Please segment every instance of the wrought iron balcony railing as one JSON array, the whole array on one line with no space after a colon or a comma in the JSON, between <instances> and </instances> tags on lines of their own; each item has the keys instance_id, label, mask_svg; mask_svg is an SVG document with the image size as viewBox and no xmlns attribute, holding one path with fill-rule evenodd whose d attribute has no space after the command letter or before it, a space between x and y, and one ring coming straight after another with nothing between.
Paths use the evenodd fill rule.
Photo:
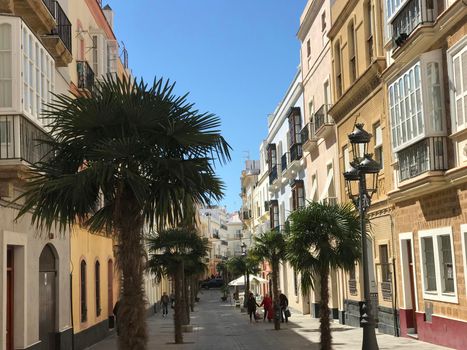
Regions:
<instances>
[{"instance_id":1,"label":"wrought iron balcony railing","mask_svg":"<svg viewBox=\"0 0 467 350\"><path fill-rule=\"evenodd\" d=\"M78 84L78 88L81 89L85 89L91 92L94 85L94 77L95 77L94 73L89 64L87 61L77 61Z\"/></svg>"},{"instance_id":2,"label":"wrought iron balcony railing","mask_svg":"<svg viewBox=\"0 0 467 350\"><path fill-rule=\"evenodd\" d=\"M70 53L72 52L72 33L71 23L60 5L58 1L54 1L54 12L53 14L58 26L53 30L52 34L58 36L62 41ZM43 1L50 10L48 3L52 1Z\"/></svg>"},{"instance_id":3,"label":"wrought iron balcony railing","mask_svg":"<svg viewBox=\"0 0 467 350\"><path fill-rule=\"evenodd\" d=\"M290 163L294 162L292 161L300 160L302 157L302 145L300 144L296 144L290 147Z\"/></svg>"},{"instance_id":4,"label":"wrought iron balcony railing","mask_svg":"<svg viewBox=\"0 0 467 350\"><path fill-rule=\"evenodd\" d=\"M310 134L309 129L309 125L308 123L302 128L301 133L301 138L302 144L307 142L309 139Z\"/></svg>"},{"instance_id":5,"label":"wrought iron balcony railing","mask_svg":"<svg viewBox=\"0 0 467 350\"><path fill-rule=\"evenodd\" d=\"M322 127L326 125L330 125L334 124L334 123L333 119L329 116L328 111L331 107L331 105L325 104L324 104L314 113L313 118L313 125L315 134L319 132Z\"/></svg>"},{"instance_id":6,"label":"wrought iron balcony railing","mask_svg":"<svg viewBox=\"0 0 467 350\"><path fill-rule=\"evenodd\" d=\"M434 0L411 0L406 3L404 7L391 22L393 40L397 46L401 46L418 26L427 23L433 23L437 18L436 4Z\"/></svg>"},{"instance_id":7,"label":"wrought iron balcony railing","mask_svg":"<svg viewBox=\"0 0 467 350\"><path fill-rule=\"evenodd\" d=\"M429 171L442 171L447 170L448 166L447 149L447 141L446 137L430 137L432 138L427 138L398 152L400 182L417 176Z\"/></svg>"},{"instance_id":8,"label":"wrought iron balcony railing","mask_svg":"<svg viewBox=\"0 0 467 350\"><path fill-rule=\"evenodd\" d=\"M50 147L42 142L40 140L46 140L50 137L46 133L24 117L20 115L12 115L10 116L0 116L0 160L17 160L24 161L28 163L34 163L44 159L50 151Z\"/></svg>"},{"instance_id":9,"label":"wrought iron balcony railing","mask_svg":"<svg viewBox=\"0 0 467 350\"><path fill-rule=\"evenodd\" d=\"M333 205L337 205L338 202L337 197L327 197L323 199L323 204L330 205L330 206Z\"/></svg>"},{"instance_id":10,"label":"wrought iron balcony railing","mask_svg":"<svg viewBox=\"0 0 467 350\"><path fill-rule=\"evenodd\" d=\"M55 18L55 6L56 0L42 0L42 1L46 7L49 11L51 15Z\"/></svg>"},{"instance_id":11,"label":"wrought iron balcony railing","mask_svg":"<svg viewBox=\"0 0 467 350\"><path fill-rule=\"evenodd\" d=\"M277 165L274 165L271 169L269 175L269 184L272 185L274 181L278 178L277 169Z\"/></svg>"}]
</instances>

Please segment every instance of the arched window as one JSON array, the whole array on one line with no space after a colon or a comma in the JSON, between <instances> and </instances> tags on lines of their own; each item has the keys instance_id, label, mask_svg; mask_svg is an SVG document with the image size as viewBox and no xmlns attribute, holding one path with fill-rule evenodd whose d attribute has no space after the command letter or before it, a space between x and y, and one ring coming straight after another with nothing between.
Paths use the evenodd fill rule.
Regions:
<instances>
[{"instance_id":1,"label":"arched window","mask_svg":"<svg viewBox=\"0 0 467 350\"><path fill-rule=\"evenodd\" d=\"M349 64L349 69L350 83L352 83L356 80L357 74L356 57L356 53L355 44L356 46L355 38L355 34L354 23L355 22L351 21L348 27L348 42Z\"/></svg>"},{"instance_id":2,"label":"arched window","mask_svg":"<svg viewBox=\"0 0 467 350\"><path fill-rule=\"evenodd\" d=\"M99 261L96 261L95 266L95 285L96 311L96 317L100 316L101 312L101 298L100 293L101 295L100 284L100 265Z\"/></svg>"},{"instance_id":3,"label":"arched window","mask_svg":"<svg viewBox=\"0 0 467 350\"><path fill-rule=\"evenodd\" d=\"M12 107L12 50L11 29L11 25L6 23L0 25L0 107Z\"/></svg>"},{"instance_id":4,"label":"arched window","mask_svg":"<svg viewBox=\"0 0 467 350\"><path fill-rule=\"evenodd\" d=\"M87 289L86 280L86 267L87 269L86 262L82 259L80 266L80 302L81 318L81 322L86 322L87 320L87 297L86 293Z\"/></svg>"}]
</instances>

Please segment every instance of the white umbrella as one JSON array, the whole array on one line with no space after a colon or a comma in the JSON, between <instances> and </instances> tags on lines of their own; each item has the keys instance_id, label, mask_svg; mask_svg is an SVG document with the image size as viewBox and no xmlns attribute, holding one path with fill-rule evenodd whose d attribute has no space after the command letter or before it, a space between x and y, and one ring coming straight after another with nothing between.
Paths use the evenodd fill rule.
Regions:
<instances>
[{"instance_id":1,"label":"white umbrella","mask_svg":"<svg viewBox=\"0 0 467 350\"><path fill-rule=\"evenodd\" d=\"M230 282L229 283L228 285L231 286L243 286L245 283L245 277L244 275ZM254 282L259 283L268 283L268 280L262 278L258 276L253 275L249 275L249 279L250 283Z\"/></svg>"}]
</instances>

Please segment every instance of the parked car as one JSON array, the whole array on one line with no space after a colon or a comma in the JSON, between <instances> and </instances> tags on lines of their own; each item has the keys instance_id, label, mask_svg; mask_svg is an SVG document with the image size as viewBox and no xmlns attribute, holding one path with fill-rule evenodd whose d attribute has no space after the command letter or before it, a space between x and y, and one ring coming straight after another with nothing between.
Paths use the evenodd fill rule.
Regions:
<instances>
[{"instance_id":1,"label":"parked car","mask_svg":"<svg viewBox=\"0 0 467 350\"><path fill-rule=\"evenodd\" d=\"M215 278L207 281L203 281L200 286L205 289L215 288L219 288L223 286L224 285L224 281L223 279Z\"/></svg>"}]
</instances>

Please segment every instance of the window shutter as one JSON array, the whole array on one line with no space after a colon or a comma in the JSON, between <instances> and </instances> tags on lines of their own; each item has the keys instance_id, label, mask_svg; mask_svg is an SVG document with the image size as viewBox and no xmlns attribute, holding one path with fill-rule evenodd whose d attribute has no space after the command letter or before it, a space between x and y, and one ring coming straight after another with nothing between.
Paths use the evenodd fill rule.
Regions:
<instances>
[{"instance_id":1,"label":"window shutter","mask_svg":"<svg viewBox=\"0 0 467 350\"><path fill-rule=\"evenodd\" d=\"M118 49L118 44L116 40L108 40L107 43L107 73L114 74L118 73L117 72Z\"/></svg>"}]
</instances>

